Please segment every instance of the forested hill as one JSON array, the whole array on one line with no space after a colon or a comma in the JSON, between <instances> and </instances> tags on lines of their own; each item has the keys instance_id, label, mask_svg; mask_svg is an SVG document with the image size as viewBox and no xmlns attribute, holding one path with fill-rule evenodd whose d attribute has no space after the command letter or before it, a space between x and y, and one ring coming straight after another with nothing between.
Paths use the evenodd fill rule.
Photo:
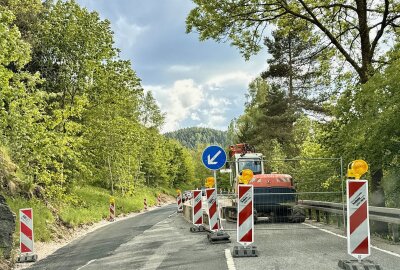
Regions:
<instances>
[{"instance_id":1,"label":"forested hill","mask_svg":"<svg viewBox=\"0 0 400 270\"><path fill-rule=\"evenodd\" d=\"M227 146L229 144L227 141L227 132L208 128L196 127L189 127L191 128L186 128L171 132L166 133L164 134L166 137L174 139L178 141L183 145L189 148L195 148L199 144L214 144L223 146Z\"/></svg>"}]
</instances>

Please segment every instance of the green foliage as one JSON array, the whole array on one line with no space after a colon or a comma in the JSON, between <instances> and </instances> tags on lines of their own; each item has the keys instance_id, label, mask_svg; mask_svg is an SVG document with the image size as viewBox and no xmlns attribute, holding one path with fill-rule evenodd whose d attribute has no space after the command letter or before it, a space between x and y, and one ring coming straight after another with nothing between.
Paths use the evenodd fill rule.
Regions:
<instances>
[{"instance_id":1,"label":"green foliage","mask_svg":"<svg viewBox=\"0 0 400 270\"><path fill-rule=\"evenodd\" d=\"M106 189L90 186L76 186L73 191L74 199L74 203L65 203L60 205L59 216L62 221L70 226L75 227L80 225L93 223L109 217L109 203L110 193ZM143 209L144 206L143 201L145 197L149 206L156 205L157 192L155 190L147 188L140 188L131 196L123 196L119 193L115 194L116 206L116 215L134 212L138 212Z\"/></svg>"},{"instance_id":2,"label":"green foliage","mask_svg":"<svg viewBox=\"0 0 400 270\"><path fill-rule=\"evenodd\" d=\"M399 127L400 120L398 112L398 107L400 103L400 86L397 79L400 74L398 70L400 65L399 61L395 60L382 72L377 73L364 85L358 87L357 91L353 91L351 87L339 97L337 104L333 109L334 120L326 125L326 134L325 139L331 150L339 151L345 154L345 159L348 161L359 158L367 160L370 165L372 180L388 174L392 174L392 170L396 170L398 163L400 151L399 142L400 138ZM373 191L378 190L382 188L380 181L372 181L371 187ZM393 177L387 177L393 179Z\"/></svg>"},{"instance_id":3,"label":"green foliage","mask_svg":"<svg viewBox=\"0 0 400 270\"><path fill-rule=\"evenodd\" d=\"M387 41L393 39L393 34L398 22L398 14L400 10L399 0L383 1L365 1L361 3L339 1L311 0L292 1L268 0L263 1L237 0L230 1L212 0L193 0L195 5L186 18L187 32L198 32L200 40L213 39L217 41L230 41L233 46L237 47L246 59L261 50L261 43L267 34L266 29L272 25L285 31L292 25L310 25L310 30L302 38L313 36L315 41L322 47L317 53L327 49L333 49L334 53L330 52L326 55L332 65L344 59L358 76L361 82L365 83L373 73L373 67L377 66L374 60L379 60L385 56L381 53L387 50Z\"/></svg>"},{"instance_id":4,"label":"green foliage","mask_svg":"<svg viewBox=\"0 0 400 270\"><path fill-rule=\"evenodd\" d=\"M56 230L55 225L55 219L52 213L46 206L43 202L35 198L31 199L26 199L22 197L11 197L5 196L7 203L10 207L13 212L17 214L16 227L16 232L18 232L14 234L15 243L19 243L19 225L18 218L19 209L26 208L32 208L34 217L33 219L34 223L34 233L35 241L47 242L53 239L54 234Z\"/></svg>"},{"instance_id":5,"label":"green foliage","mask_svg":"<svg viewBox=\"0 0 400 270\"><path fill-rule=\"evenodd\" d=\"M0 1L1 14L0 21L0 36L2 40L0 54L0 122L1 141L10 151L10 155L22 172L24 189L28 196L36 196L50 200L69 201L69 195L76 184L90 184L131 195L144 186L161 187L173 187L183 184L189 185L194 178L193 162L190 153L177 142L167 139L158 132L165 119L150 91L145 94L140 84L140 80L132 69L130 61L119 59L118 49L113 47L114 41L109 21L100 19L98 14L81 7L74 1L23 1L26 6L22 7L22 1Z\"/></svg>"}]
</instances>

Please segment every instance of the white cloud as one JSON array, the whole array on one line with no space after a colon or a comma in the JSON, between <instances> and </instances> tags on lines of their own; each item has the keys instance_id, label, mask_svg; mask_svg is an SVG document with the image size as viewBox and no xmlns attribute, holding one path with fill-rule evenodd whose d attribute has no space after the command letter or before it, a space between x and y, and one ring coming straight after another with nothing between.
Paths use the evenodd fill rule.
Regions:
<instances>
[{"instance_id":1,"label":"white cloud","mask_svg":"<svg viewBox=\"0 0 400 270\"><path fill-rule=\"evenodd\" d=\"M206 127L215 129L226 130L227 124L226 126L227 119L225 116L218 114L211 114L207 116L207 121L201 123L196 126L202 127Z\"/></svg>"},{"instance_id":2,"label":"white cloud","mask_svg":"<svg viewBox=\"0 0 400 270\"><path fill-rule=\"evenodd\" d=\"M147 31L150 28L147 26L142 26L132 23L129 22L126 17L122 16L120 16L116 22L112 24L113 31L115 32L116 46L124 49L128 49L134 45L138 39L140 35Z\"/></svg>"},{"instance_id":3,"label":"white cloud","mask_svg":"<svg viewBox=\"0 0 400 270\"><path fill-rule=\"evenodd\" d=\"M208 102L209 106L213 107L217 107L219 108L231 105L232 103L226 98L219 98L212 96L212 97L208 99Z\"/></svg>"},{"instance_id":4,"label":"white cloud","mask_svg":"<svg viewBox=\"0 0 400 270\"><path fill-rule=\"evenodd\" d=\"M172 65L167 68L167 71L176 73L180 73L194 71L192 70L198 69L198 66L181 65Z\"/></svg>"},{"instance_id":5,"label":"white cloud","mask_svg":"<svg viewBox=\"0 0 400 270\"><path fill-rule=\"evenodd\" d=\"M232 71L234 72L225 73L217 75L211 78L207 81L207 84L216 89L220 88L222 85L235 84L244 84L246 87L253 78L254 77L246 72L240 71Z\"/></svg>"},{"instance_id":6,"label":"white cloud","mask_svg":"<svg viewBox=\"0 0 400 270\"><path fill-rule=\"evenodd\" d=\"M194 112L192 113L191 114L190 118L195 121L199 121L200 119L199 115L197 114L199 113Z\"/></svg>"},{"instance_id":7,"label":"white cloud","mask_svg":"<svg viewBox=\"0 0 400 270\"><path fill-rule=\"evenodd\" d=\"M160 104L161 110L167 113L166 122L163 128L163 132L173 131L179 128L181 121L185 120L186 118L196 116L194 112L196 108L198 108L204 99L204 95L202 87L198 85L191 79L187 79L183 80L179 80L175 81L172 87L150 86L143 87L152 91Z\"/></svg>"}]
</instances>

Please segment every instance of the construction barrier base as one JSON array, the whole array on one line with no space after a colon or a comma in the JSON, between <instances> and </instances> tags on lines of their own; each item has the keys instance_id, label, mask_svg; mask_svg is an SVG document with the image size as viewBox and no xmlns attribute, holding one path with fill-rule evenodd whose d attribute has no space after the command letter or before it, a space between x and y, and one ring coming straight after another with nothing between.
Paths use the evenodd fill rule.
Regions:
<instances>
[{"instance_id":1,"label":"construction barrier base","mask_svg":"<svg viewBox=\"0 0 400 270\"><path fill-rule=\"evenodd\" d=\"M22 255L22 254L18 257L17 258L16 262L18 263L35 262L37 261L38 256L35 254L26 254Z\"/></svg>"},{"instance_id":2,"label":"construction barrier base","mask_svg":"<svg viewBox=\"0 0 400 270\"><path fill-rule=\"evenodd\" d=\"M359 262L360 261L354 260L340 260L338 264L338 265L341 269L350 270L381 270L382 268L380 266L369 260L363 260Z\"/></svg>"},{"instance_id":3,"label":"construction barrier base","mask_svg":"<svg viewBox=\"0 0 400 270\"><path fill-rule=\"evenodd\" d=\"M205 227L202 225L198 226L193 226L190 228L190 232L196 233L199 232L203 232L207 231Z\"/></svg>"},{"instance_id":4,"label":"construction barrier base","mask_svg":"<svg viewBox=\"0 0 400 270\"><path fill-rule=\"evenodd\" d=\"M177 210L177 213L183 213L183 210Z\"/></svg>"},{"instance_id":5,"label":"construction barrier base","mask_svg":"<svg viewBox=\"0 0 400 270\"><path fill-rule=\"evenodd\" d=\"M215 232L211 232L207 234L207 237L210 243L215 244L229 243L232 241L228 238L230 238L230 235L223 231L219 231Z\"/></svg>"},{"instance_id":6,"label":"construction barrier base","mask_svg":"<svg viewBox=\"0 0 400 270\"><path fill-rule=\"evenodd\" d=\"M241 246L234 246L232 252L232 256L235 257L258 257L258 251L256 246L243 246L239 245Z\"/></svg>"}]
</instances>

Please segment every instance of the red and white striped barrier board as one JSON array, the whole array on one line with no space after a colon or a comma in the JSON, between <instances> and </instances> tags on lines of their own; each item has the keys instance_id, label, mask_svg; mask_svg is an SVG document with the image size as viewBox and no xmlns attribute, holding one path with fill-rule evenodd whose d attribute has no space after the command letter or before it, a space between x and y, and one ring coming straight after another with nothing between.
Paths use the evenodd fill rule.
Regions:
<instances>
[{"instance_id":1,"label":"red and white striped barrier board","mask_svg":"<svg viewBox=\"0 0 400 270\"><path fill-rule=\"evenodd\" d=\"M211 231L218 231L219 229L219 214L217 210L217 194L215 188L209 188L211 189L206 189L206 195L208 206L209 226Z\"/></svg>"},{"instance_id":2,"label":"red and white striped barrier board","mask_svg":"<svg viewBox=\"0 0 400 270\"><path fill-rule=\"evenodd\" d=\"M176 197L177 201L178 212L182 212L183 210L183 208L182 195L181 194Z\"/></svg>"},{"instance_id":3,"label":"red and white striped barrier board","mask_svg":"<svg viewBox=\"0 0 400 270\"><path fill-rule=\"evenodd\" d=\"M347 236L348 254L360 260L361 260L370 255L370 236L368 204L368 182L365 180L347 180L347 225Z\"/></svg>"},{"instance_id":4,"label":"red and white striped barrier board","mask_svg":"<svg viewBox=\"0 0 400 270\"><path fill-rule=\"evenodd\" d=\"M157 198L158 206L161 206L161 197L159 194Z\"/></svg>"},{"instance_id":5,"label":"red and white striped barrier board","mask_svg":"<svg viewBox=\"0 0 400 270\"><path fill-rule=\"evenodd\" d=\"M110 221L114 221L115 219L115 202L110 202L109 211L109 215L110 213L109 219Z\"/></svg>"},{"instance_id":6,"label":"red and white striped barrier board","mask_svg":"<svg viewBox=\"0 0 400 270\"><path fill-rule=\"evenodd\" d=\"M197 190L194 190L193 193L193 201L192 199L193 205L192 204L193 214L193 224L196 225L202 225L203 221L203 217L202 200L202 196L201 191Z\"/></svg>"},{"instance_id":7,"label":"red and white striped barrier board","mask_svg":"<svg viewBox=\"0 0 400 270\"><path fill-rule=\"evenodd\" d=\"M246 246L252 244L254 241L254 233L253 200L253 185L238 185L238 201L237 206L238 204L237 219L237 240L239 244Z\"/></svg>"},{"instance_id":8,"label":"red and white striped barrier board","mask_svg":"<svg viewBox=\"0 0 400 270\"><path fill-rule=\"evenodd\" d=\"M34 251L34 244L33 223L33 212L32 208L27 208L29 209L20 209L19 211L20 223L20 252L23 253L33 253Z\"/></svg>"}]
</instances>

